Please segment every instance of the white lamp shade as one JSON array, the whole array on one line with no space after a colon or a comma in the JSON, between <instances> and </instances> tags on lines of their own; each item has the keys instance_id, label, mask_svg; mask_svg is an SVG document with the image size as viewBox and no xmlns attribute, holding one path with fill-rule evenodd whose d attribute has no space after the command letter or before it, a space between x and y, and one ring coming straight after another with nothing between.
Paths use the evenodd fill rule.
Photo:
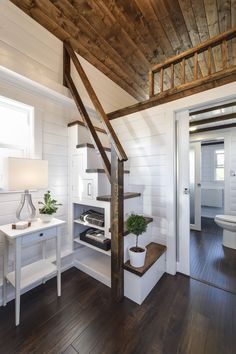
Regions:
<instances>
[{"instance_id":1,"label":"white lamp shade","mask_svg":"<svg viewBox=\"0 0 236 354\"><path fill-rule=\"evenodd\" d=\"M47 188L48 184L48 161L42 160L22 158L14 158L8 157L8 186L9 190L15 190L15 191L19 190L42 189Z\"/></svg>"}]
</instances>

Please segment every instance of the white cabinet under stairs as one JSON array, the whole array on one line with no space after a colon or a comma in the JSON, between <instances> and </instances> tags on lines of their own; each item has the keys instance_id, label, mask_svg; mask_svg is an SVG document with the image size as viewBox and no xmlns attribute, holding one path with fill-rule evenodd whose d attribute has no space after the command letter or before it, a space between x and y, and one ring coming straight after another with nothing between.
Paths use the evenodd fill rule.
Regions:
<instances>
[{"instance_id":1,"label":"white cabinet under stairs","mask_svg":"<svg viewBox=\"0 0 236 354\"><path fill-rule=\"evenodd\" d=\"M81 239L84 232L89 228L93 228L99 230L104 233L104 238L111 239L110 226L110 215L111 187L102 165L100 156L89 139L87 129L80 124L74 124L69 129L69 169L71 197L71 231L74 243L75 263L77 268L105 284L111 287L111 250L106 250L99 248L93 244L90 244ZM124 257L125 295L137 303L141 303L155 284L164 273L165 269L165 251L153 262L144 277L129 271L127 266L128 258L128 247L134 244L135 240L134 235L129 235L125 225L124 226ZM129 213L143 214L142 203L142 194L133 190L129 185L129 169L128 164L125 164L124 183L124 217L125 221ZM80 219L81 214L88 211L89 209L104 215L104 226L96 226L86 221ZM140 242L144 247L151 243L151 224L153 220L150 216L146 216L146 221L148 226L146 235L140 237ZM101 140L106 147L106 153L110 160L110 147L105 134L99 132L100 135L105 135Z\"/></svg>"}]
</instances>

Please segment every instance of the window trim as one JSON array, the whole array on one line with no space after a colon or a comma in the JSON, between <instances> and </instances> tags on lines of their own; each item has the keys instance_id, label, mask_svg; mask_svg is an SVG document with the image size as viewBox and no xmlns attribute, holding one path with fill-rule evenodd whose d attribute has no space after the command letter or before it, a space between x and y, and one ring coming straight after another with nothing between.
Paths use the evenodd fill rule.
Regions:
<instances>
[{"instance_id":1,"label":"window trim","mask_svg":"<svg viewBox=\"0 0 236 354\"><path fill-rule=\"evenodd\" d=\"M22 150L23 154L23 157L30 158L34 158L36 151L36 135L35 126L36 128L35 121L35 109L31 106L0 95L0 106L4 106L17 111L18 112L22 112L26 113L29 126L28 137L28 142L30 143L25 146L10 144L0 143L0 148L3 148L15 150ZM10 193L15 191L8 191L6 187L7 183L6 178L7 180L6 174L4 178L4 173L5 167L2 172L0 170L0 176L3 182L0 186L0 193ZM2 163L5 165L5 162Z\"/></svg>"},{"instance_id":2,"label":"window trim","mask_svg":"<svg viewBox=\"0 0 236 354\"><path fill-rule=\"evenodd\" d=\"M217 161L217 157L219 154L223 154L225 159L225 153L224 149L218 149L214 150L214 181L217 182L224 182L225 178L225 177L222 179L217 179L217 169L223 169L224 172L225 169L225 160L224 163L219 165L218 165Z\"/></svg>"}]
</instances>

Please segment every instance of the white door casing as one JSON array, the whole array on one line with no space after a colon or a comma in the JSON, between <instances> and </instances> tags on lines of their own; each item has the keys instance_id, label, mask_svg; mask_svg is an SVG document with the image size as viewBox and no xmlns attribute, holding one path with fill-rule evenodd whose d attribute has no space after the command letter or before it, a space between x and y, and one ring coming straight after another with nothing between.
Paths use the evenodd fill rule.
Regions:
<instances>
[{"instance_id":1,"label":"white door casing","mask_svg":"<svg viewBox=\"0 0 236 354\"><path fill-rule=\"evenodd\" d=\"M189 114L188 110L184 110L186 111L176 112L177 132L177 247L178 251L177 258L177 270L182 273L189 275L190 273L190 264L189 260L190 244L190 215L189 174Z\"/></svg>"},{"instance_id":2,"label":"white door casing","mask_svg":"<svg viewBox=\"0 0 236 354\"><path fill-rule=\"evenodd\" d=\"M192 153L192 162L191 157L189 162L190 166L190 229L201 231L201 141L197 142L190 142L190 157Z\"/></svg>"}]
</instances>

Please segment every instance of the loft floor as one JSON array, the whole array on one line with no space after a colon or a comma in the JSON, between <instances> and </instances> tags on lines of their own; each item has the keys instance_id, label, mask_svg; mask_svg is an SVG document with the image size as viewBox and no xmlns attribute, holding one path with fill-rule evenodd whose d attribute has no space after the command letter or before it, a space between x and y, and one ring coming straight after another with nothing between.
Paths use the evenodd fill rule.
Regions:
<instances>
[{"instance_id":1,"label":"loft floor","mask_svg":"<svg viewBox=\"0 0 236 354\"><path fill-rule=\"evenodd\" d=\"M236 305L236 296L222 290L207 285L181 275L173 276L165 275L145 301L141 307L127 299L118 304L111 301L109 288L74 268L65 272L62 276L62 299L56 299L55 278L22 296L22 305L21 326L14 328L14 301L10 302L7 307L0 309L0 352L5 354L14 353L57 353L73 354L78 353L131 354L170 354L174 353L189 354L231 354L235 353L236 341L235 331L236 323L235 309Z\"/></svg>"}]
</instances>

